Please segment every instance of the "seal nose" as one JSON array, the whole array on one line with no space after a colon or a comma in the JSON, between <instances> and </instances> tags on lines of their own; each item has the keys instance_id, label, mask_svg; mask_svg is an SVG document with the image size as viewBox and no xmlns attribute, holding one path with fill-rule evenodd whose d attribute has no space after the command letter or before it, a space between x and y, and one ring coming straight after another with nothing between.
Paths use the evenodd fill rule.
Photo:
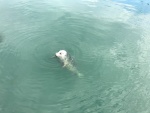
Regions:
<instances>
[{"instance_id":1,"label":"seal nose","mask_svg":"<svg viewBox=\"0 0 150 113\"><path fill-rule=\"evenodd\" d=\"M57 57L58 56L56 52L55 57Z\"/></svg>"}]
</instances>

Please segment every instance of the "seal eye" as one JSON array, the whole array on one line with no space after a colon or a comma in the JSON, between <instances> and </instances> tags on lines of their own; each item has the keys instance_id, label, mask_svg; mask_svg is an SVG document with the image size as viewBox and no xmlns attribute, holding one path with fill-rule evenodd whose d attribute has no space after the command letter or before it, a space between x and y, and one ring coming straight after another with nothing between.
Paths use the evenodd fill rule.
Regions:
<instances>
[{"instance_id":1,"label":"seal eye","mask_svg":"<svg viewBox=\"0 0 150 113\"><path fill-rule=\"evenodd\" d=\"M60 54L61 56L61 53Z\"/></svg>"}]
</instances>

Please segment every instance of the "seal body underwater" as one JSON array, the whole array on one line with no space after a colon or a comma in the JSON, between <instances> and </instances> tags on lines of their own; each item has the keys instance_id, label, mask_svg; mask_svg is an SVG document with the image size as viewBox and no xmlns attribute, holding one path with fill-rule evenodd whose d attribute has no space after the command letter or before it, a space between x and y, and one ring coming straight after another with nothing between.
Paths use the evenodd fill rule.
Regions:
<instances>
[{"instance_id":1,"label":"seal body underwater","mask_svg":"<svg viewBox=\"0 0 150 113\"><path fill-rule=\"evenodd\" d=\"M58 51L60 52L56 52L55 56L58 58L59 58L59 60L63 63L63 67L65 67L69 70L76 74L80 77L84 76L80 73L79 72L76 67L72 64L72 58L71 60L67 52L68 51L62 50Z\"/></svg>"}]
</instances>

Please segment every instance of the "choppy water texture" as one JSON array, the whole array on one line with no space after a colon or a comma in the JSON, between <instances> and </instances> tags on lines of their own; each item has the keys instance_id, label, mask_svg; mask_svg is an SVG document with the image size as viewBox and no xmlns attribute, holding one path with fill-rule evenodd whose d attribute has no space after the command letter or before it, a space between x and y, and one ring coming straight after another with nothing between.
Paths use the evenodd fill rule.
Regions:
<instances>
[{"instance_id":1,"label":"choppy water texture","mask_svg":"<svg viewBox=\"0 0 150 113\"><path fill-rule=\"evenodd\" d=\"M40 0L0 0L0 113L150 113L150 0ZM55 58L50 58L61 49L67 50L74 60L74 65L84 77L80 78L68 70L62 67L62 64Z\"/></svg>"}]
</instances>

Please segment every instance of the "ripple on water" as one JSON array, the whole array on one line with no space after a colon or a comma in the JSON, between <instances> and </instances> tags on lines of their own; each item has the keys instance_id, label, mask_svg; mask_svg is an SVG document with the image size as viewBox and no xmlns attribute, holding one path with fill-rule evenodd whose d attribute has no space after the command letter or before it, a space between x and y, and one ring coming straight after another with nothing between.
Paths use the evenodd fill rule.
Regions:
<instances>
[{"instance_id":1,"label":"ripple on water","mask_svg":"<svg viewBox=\"0 0 150 113\"><path fill-rule=\"evenodd\" d=\"M52 42L47 41L47 42L40 43L40 41L35 48L35 52L34 56L36 60L37 63L43 67L48 68L54 69L54 70L58 68L59 68L59 63L56 63L56 58L54 56L57 49L58 48L54 48L58 46L57 45L55 42L51 41Z\"/></svg>"}]
</instances>

